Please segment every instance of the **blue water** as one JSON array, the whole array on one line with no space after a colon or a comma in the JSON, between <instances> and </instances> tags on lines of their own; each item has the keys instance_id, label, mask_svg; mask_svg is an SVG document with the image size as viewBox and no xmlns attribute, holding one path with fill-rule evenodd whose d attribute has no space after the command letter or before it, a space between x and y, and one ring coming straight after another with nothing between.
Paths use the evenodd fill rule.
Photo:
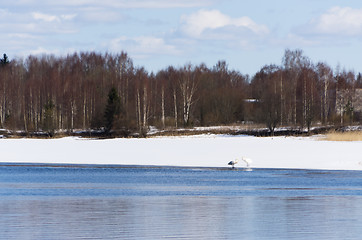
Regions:
<instances>
[{"instance_id":1,"label":"blue water","mask_svg":"<svg viewBox=\"0 0 362 240\"><path fill-rule=\"evenodd\" d=\"M84 165L80 166L64 165L20 165L0 164L0 239L362 239L362 171L283 170L279 169L254 169L250 171L210 168L187 168L114 166L110 167Z\"/></svg>"}]
</instances>

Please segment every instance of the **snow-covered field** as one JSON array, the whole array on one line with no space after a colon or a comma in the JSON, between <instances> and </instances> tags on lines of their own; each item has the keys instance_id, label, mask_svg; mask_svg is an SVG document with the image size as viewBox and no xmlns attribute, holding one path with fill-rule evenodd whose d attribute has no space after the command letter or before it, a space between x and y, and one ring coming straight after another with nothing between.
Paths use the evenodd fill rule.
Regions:
<instances>
[{"instance_id":1,"label":"snow-covered field","mask_svg":"<svg viewBox=\"0 0 362 240\"><path fill-rule=\"evenodd\" d=\"M323 141L316 137L269 137L261 138L249 136L201 135L199 136L177 137L160 137L141 139L119 139L93 140L70 137L57 139L0 139L1 162L12 163L59 163L70 164L135 165L207 167L228 167L227 163L231 160L244 156L252 159L251 168L286 168L309 169L352 170L362 170L362 142L339 142ZM235 167L244 167L245 163L239 162Z\"/></svg>"}]
</instances>

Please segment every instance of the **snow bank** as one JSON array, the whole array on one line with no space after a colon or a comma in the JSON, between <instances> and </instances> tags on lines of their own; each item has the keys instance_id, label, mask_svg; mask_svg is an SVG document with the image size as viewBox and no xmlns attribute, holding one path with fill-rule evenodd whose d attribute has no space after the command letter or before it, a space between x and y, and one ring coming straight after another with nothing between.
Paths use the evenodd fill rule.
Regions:
<instances>
[{"instance_id":1,"label":"snow bank","mask_svg":"<svg viewBox=\"0 0 362 240\"><path fill-rule=\"evenodd\" d=\"M93 140L70 137L66 138L45 140L41 139L0 139L1 162L12 163L53 163L76 164L97 164L175 166L202 167L228 167L227 162L243 156L253 159L252 168L285 168L308 169L353 170L362 170L362 142L339 142L321 141L314 137L266 137L262 138L245 136L201 135L203 136L175 137L163 137L140 139L119 139ZM240 162L236 167L244 167L244 163Z\"/></svg>"}]
</instances>

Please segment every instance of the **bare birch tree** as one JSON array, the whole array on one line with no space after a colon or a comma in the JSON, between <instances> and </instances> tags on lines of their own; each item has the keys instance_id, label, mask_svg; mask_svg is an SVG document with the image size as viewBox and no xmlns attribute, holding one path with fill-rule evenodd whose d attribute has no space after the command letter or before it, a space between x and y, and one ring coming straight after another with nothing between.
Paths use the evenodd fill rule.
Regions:
<instances>
[{"instance_id":1,"label":"bare birch tree","mask_svg":"<svg viewBox=\"0 0 362 240\"><path fill-rule=\"evenodd\" d=\"M197 78L196 74L197 74L194 70L191 64L187 64L183 69L181 76L179 80L179 84L182 100L183 118L183 122L185 126L189 125L190 115L191 111L191 107L194 103L195 99L194 96L196 92L197 88Z\"/></svg>"}]
</instances>

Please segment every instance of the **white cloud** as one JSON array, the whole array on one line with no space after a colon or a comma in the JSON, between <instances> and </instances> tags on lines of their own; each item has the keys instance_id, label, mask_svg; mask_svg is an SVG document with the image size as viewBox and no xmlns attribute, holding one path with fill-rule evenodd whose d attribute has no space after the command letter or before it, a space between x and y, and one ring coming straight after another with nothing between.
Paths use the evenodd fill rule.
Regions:
<instances>
[{"instance_id":1,"label":"white cloud","mask_svg":"<svg viewBox=\"0 0 362 240\"><path fill-rule=\"evenodd\" d=\"M64 14L60 16L61 18L62 19L68 21L72 20L78 15L76 14Z\"/></svg>"},{"instance_id":2,"label":"white cloud","mask_svg":"<svg viewBox=\"0 0 362 240\"><path fill-rule=\"evenodd\" d=\"M0 7L0 18L2 18L10 16L10 12L6 9L1 9Z\"/></svg>"},{"instance_id":3,"label":"white cloud","mask_svg":"<svg viewBox=\"0 0 362 240\"><path fill-rule=\"evenodd\" d=\"M321 44L321 41L318 39L312 39L306 38L297 34L289 33L286 37L286 38L281 40L279 39L274 40L273 43L274 45L279 46L277 45L285 46L285 48L298 48L309 47L313 47L317 46Z\"/></svg>"},{"instance_id":4,"label":"white cloud","mask_svg":"<svg viewBox=\"0 0 362 240\"><path fill-rule=\"evenodd\" d=\"M118 1L110 0L109 3L116 6L124 8L182 8L197 7L201 7L210 5L213 1L209 0L197 0L199 1L191 0L171 0L173 1L167 0L145 0L127 1L129 0Z\"/></svg>"},{"instance_id":5,"label":"white cloud","mask_svg":"<svg viewBox=\"0 0 362 240\"><path fill-rule=\"evenodd\" d=\"M60 21L59 17L58 17L54 15L45 14L38 12L34 12L33 11L32 16L35 20L41 20L47 22L53 22L55 21L60 22Z\"/></svg>"},{"instance_id":6,"label":"white cloud","mask_svg":"<svg viewBox=\"0 0 362 240\"><path fill-rule=\"evenodd\" d=\"M77 14L63 14L59 16L46 14L38 12L34 12L33 11L32 16L35 20L39 20L47 22L62 22L60 21L64 20L68 21L73 19L76 15Z\"/></svg>"},{"instance_id":7,"label":"white cloud","mask_svg":"<svg viewBox=\"0 0 362 240\"><path fill-rule=\"evenodd\" d=\"M320 34L335 34L340 35L338 34L351 35L358 35L362 34L362 9L355 9L348 7L333 7L323 14L317 18L312 20L309 25L311 25L314 32Z\"/></svg>"},{"instance_id":8,"label":"white cloud","mask_svg":"<svg viewBox=\"0 0 362 240\"><path fill-rule=\"evenodd\" d=\"M118 11L114 11L114 9L101 8L89 7L79 8L79 17L87 23L91 23L96 22L98 23L103 22L116 22L121 20L125 18L123 14Z\"/></svg>"},{"instance_id":9,"label":"white cloud","mask_svg":"<svg viewBox=\"0 0 362 240\"><path fill-rule=\"evenodd\" d=\"M208 6L215 2L215 0L171 0L131 0L133 1L125 0L101 0L103 1L95 0L66 0L58 1L36 0L23 0L21 1L17 1L13 3L8 3L8 5L12 4L16 5L20 5L39 6L45 6L70 7L81 7L88 6L93 7L126 8L182 8L199 7L203 7Z\"/></svg>"},{"instance_id":10,"label":"white cloud","mask_svg":"<svg viewBox=\"0 0 362 240\"><path fill-rule=\"evenodd\" d=\"M22 51L25 49L28 49L34 46L32 45L37 43L41 40L33 35L24 33L8 33L2 35L2 40L3 42L1 47L8 52L12 53L14 55L15 52L19 53L19 50ZM0 27L1 29L1 24Z\"/></svg>"},{"instance_id":11,"label":"white cloud","mask_svg":"<svg viewBox=\"0 0 362 240\"><path fill-rule=\"evenodd\" d=\"M40 55L45 54L52 55L50 54L59 55L60 51L59 49L55 49L51 50L41 47L39 47L35 49L29 51L29 55Z\"/></svg>"},{"instance_id":12,"label":"white cloud","mask_svg":"<svg viewBox=\"0 0 362 240\"><path fill-rule=\"evenodd\" d=\"M223 34L233 34L238 35L238 32L249 31L257 35L264 35L269 33L269 29L264 25L258 24L248 17L232 18L229 16L224 14L217 10L200 10L192 15L182 16L181 21L181 28L183 32L192 37L199 38L207 38L212 35L215 37L218 34L212 34L210 35L210 31L223 30ZM228 31L225 32L225 29L231 29ZM209 34L204 34L208 32Z\"/></svg>"},{"instance_id":13,"label":"white cloud","mask_svg":"<svg viewBox=\"0 0 362 240\"><path fill-rule=\"evenodd\" d=\"M160 55L172 55L180 53L173 45L168 44L161 38L149 36L144 36L131 38L123 36L116 39L114 39L110 42L109 47L112 51L126 51L132 55L139 58L146 58L152 55L154 56L155 54Z\"/></svg>"}]
</instances>

